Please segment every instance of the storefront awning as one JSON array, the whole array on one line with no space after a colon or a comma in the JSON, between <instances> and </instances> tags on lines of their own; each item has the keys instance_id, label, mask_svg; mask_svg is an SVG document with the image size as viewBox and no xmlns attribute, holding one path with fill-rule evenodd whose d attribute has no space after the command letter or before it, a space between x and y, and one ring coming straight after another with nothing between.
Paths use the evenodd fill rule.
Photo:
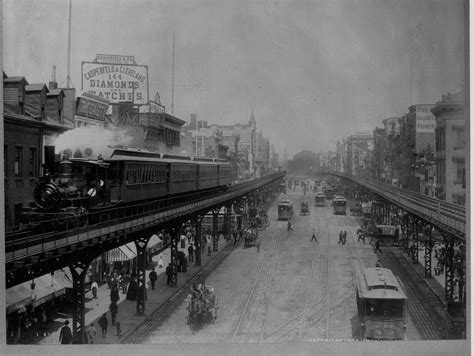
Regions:
<instances>
[{"instance_id":1,"label":"storefront awning","mask_svg":"<svg viewBox=\"0 0 474 356\"><path fill-rule=\"evenodd\" d=\"M111 250L107 252L107 260L109 263L114 262L126 261L134 259L137 255L136 247L134 242L132 242L125 245Z\"/></svg>"},{"instance_id":2,"label":"storefront awning","mask_svg":"<svg viewBox=\"0 0 474 356\"><path fill-rule=\"evenodd\" d=\"M150 239L147 245L148 251L152 253L162 248L163 244L163 242L155 233Z\"/></svg>"}]
</instances>

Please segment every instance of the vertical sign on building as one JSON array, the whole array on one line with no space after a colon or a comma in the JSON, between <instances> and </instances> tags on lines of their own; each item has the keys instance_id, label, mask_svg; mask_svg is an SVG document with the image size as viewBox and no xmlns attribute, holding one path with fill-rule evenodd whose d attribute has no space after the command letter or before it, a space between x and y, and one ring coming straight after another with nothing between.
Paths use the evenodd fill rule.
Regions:
<instances>
[{"instance_id":1,"label":"vertical sign on building","mask_svg":"<svg viewBox=\"0 0 474 356\"><path fill-rule=\"evenodd\" d=\"M432 105L425 105L427 106L420 105L416 105L416 132L419 133L423 132L426 133L435 133L436 123L434 115L431 113L431 109Z\"/></svg>"}]
</instances>

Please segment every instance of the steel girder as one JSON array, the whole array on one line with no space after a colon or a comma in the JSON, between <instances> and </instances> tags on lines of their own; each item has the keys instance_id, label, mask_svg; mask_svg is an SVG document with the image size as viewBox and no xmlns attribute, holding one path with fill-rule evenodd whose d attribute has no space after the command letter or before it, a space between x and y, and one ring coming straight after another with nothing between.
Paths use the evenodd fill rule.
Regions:
<instances>
[{"instance_id":1,"label":"steel girder","mask_svg":"<svg viewBox=\"0 0 474 356\"><path fill-rule=\"evenodd\" d=\"M86 342L85 337L85 295L84 291L85 277L89 267L94 258L87 258L85 259L76 261L69 267L73 278L72 285L73 283L73 318L72 326L73 338L73 343L78 344L83 344Z\"/></svg>"},{"instance_id":2,"label":"steel girder","mask_svg":"<svg viewBox=\"0 0 474 356\"><path fill-rule=\"evenodd\" d=\"M431 224L427 225L429 226L428 243L425 242L425 254L424 258L425 262L425 278L431 278L432 276L432 232L433 228Z\"/></svg>"},{"instance_id":3,"label":"steel girder","mask_svg":"<svg viewBox=\"0 0 474 356\"><path fill-rule=\"evenodd\" d=\"M149 237L142 237L135 240L135 244L137 251L137 281L138 287L137 292L136 315L145 315L145 304L147 299L146 290L146 272L147 260L146 256L147 254L146 247L151 236Z\"/></svg>"},{"instance_id":4,"label":"steel girder","mask_svg":"<svg viewBox=\"0 0 474 356\"><path fill-rule=\"evenodd\" d=\"M212 238L213 248L213 252L217 252L218 250L218 242L219 238L218 223L219 213L221 209L220 210L220 207L212 210L213 222Z\"/></svg>"},{"instance_id":5,"label":"steel girder","mask_svg":"<svg viewBox=\"0 0 474 356\"><path fill-rule=\"evenodd\" d=\"M447 236L443 236L445 239L446 244L445 261L445 295L446 301L450 302L454 301L453 295L454 289L454 237L448 238Z\"/></svg>"},{"instance_id":6,"label":"steel girder","mask_svg":"<svg viewBox=\"0 0 474 356\"><path fill-rule=\"evenodd\" d=\"M193 221L195 225L195 236L194 240L195 244L195 265L197 266L201 266L201 256L202 248L201 250L202 232L202 226L201 224L204 217L204 215L199 215L199 214L194 216Z\"/></svg>"},{"instance_id":7,"label":"steel girder","mask_svg":"<svg viewBox=\"0 0 474 356\"><path fill-rule=\"evenodd\" d=\"M177 264L178 260L177 256L178 248L178 230L174 228L170 228L171 240L170 244L171 254L171 281L170 286L173 287L177 287Z\"/></svg>"}]
</instances>

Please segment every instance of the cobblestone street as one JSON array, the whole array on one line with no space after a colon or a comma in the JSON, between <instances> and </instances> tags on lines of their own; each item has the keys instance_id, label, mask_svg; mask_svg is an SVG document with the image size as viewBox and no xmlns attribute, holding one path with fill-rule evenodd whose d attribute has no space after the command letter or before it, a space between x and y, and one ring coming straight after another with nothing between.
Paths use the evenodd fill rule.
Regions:
<instances>
[{"instance_id":1,"label":"cobblestone street","mask_svg":"<svg viewBox=\"0 0 474 356\"><path fill-rule=\"evenodd\" d=\"M355 217L334 215L328 203L326 207L314 207L312 194L304 195L298 190L287 195L295 202L294 231L287 232L286 221L277 221L276 201L269 210L270 227L260 233L262 244L260 253L254 248L244 249L241 243L207 278L207 283L213 286L219 299L218 317L214 324L207 320L196 320L187 325L185 302L181 303L160 326L151 333L144 343L212 343L303 342L353 340L352 319L356 314L355 290L353 264L355 258L364 266L374 266L377 258L370 246L359 243L354 239L358 224ZM309 201L311 215L299 216L299 205L300 201ZM337 244L339 230L348 230L348 240L345 246ZM409 324L407 336L411 339L419 339L417 331ZM313 227L319 232L319 243L310 241Z\"/></svg>"}]
</instances>

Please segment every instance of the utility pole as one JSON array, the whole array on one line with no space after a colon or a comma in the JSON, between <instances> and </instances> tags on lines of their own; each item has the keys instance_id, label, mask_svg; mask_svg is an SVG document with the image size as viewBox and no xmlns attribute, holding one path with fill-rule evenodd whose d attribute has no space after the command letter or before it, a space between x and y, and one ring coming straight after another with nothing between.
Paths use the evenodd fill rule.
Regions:
<instances>
[{"instance_id":1,"label":"utility pole","mask_svg":"<svg viewBox=\"0 0 474 356\"><path fill-rule=\"evenodd\" d=\"M71 83L70 72L71 51L71 24L72 4L72 0L69 0L69 13L68 32L68 54L67 71L66 88L70 88Z\"/></svg>"}]
</instances>

